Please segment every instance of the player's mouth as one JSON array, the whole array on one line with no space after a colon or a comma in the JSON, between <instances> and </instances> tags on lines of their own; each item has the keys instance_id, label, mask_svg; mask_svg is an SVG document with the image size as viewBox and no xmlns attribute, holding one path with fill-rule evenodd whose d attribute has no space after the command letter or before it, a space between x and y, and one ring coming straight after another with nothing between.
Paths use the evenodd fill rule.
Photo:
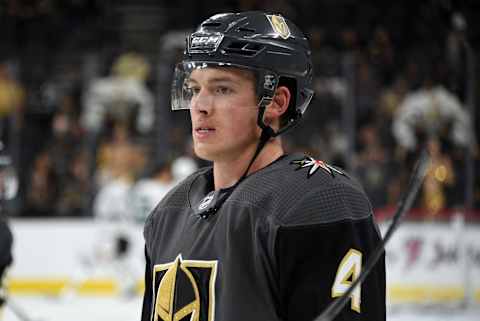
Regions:
<instances>
[{"instance_id":1,"label":"player's mouth","mask_svg":"<svg viewBox=\"0 0 480 321\"><path fill-rule=\"evenodd\" d=\"M194 134L196 137L197 138L202 139L207 138L212 135L215 131L215 128L211 127L198 127L196 128L195 129Z\"/></svg>"}]
</instances>

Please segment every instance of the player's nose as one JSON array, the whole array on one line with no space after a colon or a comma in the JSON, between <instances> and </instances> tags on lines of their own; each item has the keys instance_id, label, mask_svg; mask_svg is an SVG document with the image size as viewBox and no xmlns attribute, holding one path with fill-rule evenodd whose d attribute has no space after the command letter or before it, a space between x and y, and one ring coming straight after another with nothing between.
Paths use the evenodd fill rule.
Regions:
<instances>
[{"instance_id":1,"label":"player's nose","mask_svg":"<svg viewBox=\"0 0 480 321\"><path fill-rule=\"evenodd\" d=\"M202 89L192 98L191 103L191 107L192 111L197 112L199 112L205 114L210 114L213 110L213 96L209 94L209 93Z\"/></svg>"}]
</instances>

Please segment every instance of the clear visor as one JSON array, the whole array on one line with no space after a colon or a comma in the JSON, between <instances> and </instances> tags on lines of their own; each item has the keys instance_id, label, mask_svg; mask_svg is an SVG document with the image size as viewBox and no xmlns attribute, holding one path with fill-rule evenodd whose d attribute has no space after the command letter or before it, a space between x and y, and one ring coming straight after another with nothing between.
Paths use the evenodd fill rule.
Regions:
<instances>
[{"instance_id":1,"label":"clear visor","mask_svg":"<svg viewBox=\"0 0 480 321\"><path fill-rule=\"evenodd\" d=\"M270 75L271 79L269 79L265 76L266 72L262 72L259 70L233 64L216 62L183 62L176 65L171 90L171 106L172 110L183 110L191 108L193 98L200 99L213 99L213 96L195 96L198 92L198 85L191 85L193 84L191 76L194 71L209 68L237 68L252 71L254 80L254 88L257 99L257 104L252 106L244 106L247 107L257 107L262 103L262 99L260 98L265 96L265 87L271 86L268 91L273 95L278 81L278 77ZM259 84L259 79L263 79L267 79Z\"/></svg>"}]
</instances>

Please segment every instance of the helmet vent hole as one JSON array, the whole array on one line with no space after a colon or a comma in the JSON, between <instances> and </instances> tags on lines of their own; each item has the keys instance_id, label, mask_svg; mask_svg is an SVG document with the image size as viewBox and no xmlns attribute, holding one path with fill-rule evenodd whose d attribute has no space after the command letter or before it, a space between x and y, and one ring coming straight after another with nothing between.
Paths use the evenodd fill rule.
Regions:
<instances>
[{"instance_id":1,"label":"helmet vent hole","mask_svg":"<svg viewBox=\"0 0 480 321\"><path fill-rule=\"evenodd\" d=\"M237 29L239 32L243 32L254 33L256 32L256 30L252 28L242 27L241 27Z\"/></svg>"},{"instance_id":2,"label":"helmet vent hole","mask_svg":"<svg viewBox=\"0 0 480 321\"><path fill-rule=\"evenodd\" d=\"M228 47L224 48L225 52L225 53L230 54L246 56L250 57L255 55L264 47L260 44L257 44L249 42L244 42L238 41L236 42L232 42Z\"/></svg>"},{"instance_id":3,"label":"helmet vent hole","mask_svg":"<svg viewBox=\"0 0 480 321\"><path fill-rule=\"evenodd\" d=\"M202 26L203 27L217 27L221 26L221 23L219 22L205 22L207 23L203 23Z\"/></svg>"}]
</instances>

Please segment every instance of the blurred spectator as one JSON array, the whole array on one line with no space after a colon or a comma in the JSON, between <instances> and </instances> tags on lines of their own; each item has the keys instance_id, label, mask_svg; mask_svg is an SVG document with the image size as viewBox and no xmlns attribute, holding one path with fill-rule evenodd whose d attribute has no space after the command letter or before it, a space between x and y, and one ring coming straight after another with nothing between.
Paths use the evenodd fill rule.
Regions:
<instances>
[{"instance_id":1,"label":"blurred spectator","mask_svg":"<svg viewBox=\"0 0 480 321\"><path fill-rule=\"evenodd\" d=\"M360 129L360 144L361 149L358 155L354 169L354 174L360 181L368 196L374 208L378 208L385 207L388 203L390 194L389 187L393 177L392 165L381 142L379 133L376 127L370 124Z\"/></svg>"},{"instance_id":2,"label":"blurred spectator","mask_svg":"<svg viewBox=\"0 0 480 321\"><path fill-rule=\"evenodd\" d=\"M49 165L48 174L42 174L46 169L41 170L40 167L45 167L45 164L33 168L34 176L38 180L41 176L50 177L54 180L57 187L55 198L50 200L52 209L49 215L74 216L82 215L87 208L88 204L79 199L88 199L89 191L85 188L79 188L77 179L83 180L77 175L79 171L74 169L78 164L78 155L82 147L83 137L76 115L72 96L66 95L59 99L59 105L54 109L50 124L50 129L47 134L48 139L45 143L39 158L42 159L47 155ZM29 199L35 198L32 194ZM88 163L82 159L85 165ZM73 198L78 199L73 202ZM40 163L48 161L43 160ZM85 186L85 182L81 185Z\"/></svg>"},{"instance_id":3,"label":"blurred spectator","mask_svg":"<svg viewBox=\"0 0 480 321\"><path fill-rule=\"evenodd\" d=\"M67 95L61 99L61 105L58 106L52 117L51 124L51 136L47 143L47 149L52 158L54 169L62 184L63 179L67 174L68 169L78 147L82 142L83 136L78 122L74 114L74 110L72 104L71 97Z\"/></svg>"},{"instance_id":4,"label":"blurred spectator","mask_svg":"<svg viewBox=\"0 0 480 321\"><path fill-rule=\"evenodd\" d=\"M467 71L469 67L468 65L467 48L468 44L466 36L467 24L464 16L461 13L457 12L452 15L451 22L452 28L448 33L446 37L445 49L446 59L448 62L449 69L448 82L449 88L461 98L459 99L465 98L465 87Z\"/></svg>"},{"instance_id":5,"label":"blurred spectator","mask_svg":"<svg viewBox=\"0 0 480 321\"><path fill-rule=\"evenodd\" d=\"M111 124L110 133L100 144L97 155L96 180L96 184L100 187L114 180L121 178L127 181L133 182L143 167L145 160L145 152L142 146L134 142L126 124L120 122Z\"/></svg>"},{"instance_id":6,"label":"blurred spectator","mask_svg":"<svg viewBox=\"0 0 480 321\"><path fill-rule=\"evenodd\" d=\"M175 182L173 178L171 167L169 163L159 163L153 167L148 177L138 180L132 188L130 195L131 195L132 215L135 219L135 221L143 224L148 215L174 185Z\"/></svg>"},{"instance_id":7,"label":"blurred spectator","mask_svg":"<svg viewBox=\"0 0 480 321\"><path fill-rule=\"evenodd\" d=\"M423 190L422 205L427 211L429 217L431 217L447 207L447 201L446 188L455 182L455 174L451 159L447 154L442 153L440 143L438 139L434 137L428 139L427 148L431 158L431 164L424 181Z\"/></svg>"},{"instance_id":8,"label":"blurred spectator","mask_svg":"<svg viewBox=\"0 0 480 321\"><path fill-rule=\"evenodd\" d=\"M25 98L25 92L22 86L13 78L9 69L9 65L5 62L0 63L0 115L4 116L14 112L22 108Z\"/></svg>"},{"instance_id":9,"label":"blurred spectator","mask_svg":"<svg viewBox=\"0 0 480 321\"><path fill-rule=\"evenodd\" d=\"M357 127L360 127L369 122L376 108L381 87L376 75L376 71L365 57L360 57L356 70L355 93L355 103L357 123Z\"/></svg>"},{"instance_id":10,"label":"blurred spectator","mask_svg":"<svg viewBox=\"0 0 480 321\"><path fill-rule=\"evenodd\" d=\"M58 195L59 188L58 183L58 178L55 173L53 166L53 162L51 157L45 149L34 159L28 186L26 193L26 198L23 216L40 216L47 217L56 215L55 206Z\"/></svg>"},{"instance_id":11,"label":"blurred spectator","mask_svg":"<svg viewBox=\"0 0 480 321\"><path fill-rule=\"evenodd\" d=\"M408 92L408 85L405 79L401 76L397 76L397 77L391 86L388 87L380 93L379 102L379 108L377 112L378 116L384 121L391 123L398 109L403 101L405 97Z\"/></svg>"},{"instance_id":12,"label":"blurred spectator","mask_svg":"<svg viewBox=\"0 0 480 321\"><path fill-rule=\"evenodd\" d=\"M93 205L93 213L94 217L103 220L118 222L132 222L134 219L131 214L130 208L129 197L131 189L133 186L133 182L124 177L119 177L104 185L98 192L95 197Z\"/></svg>"},{"instance_id":13,"label":"blurred spectator","mask_svg":"<svg viewBox=\"0 0 480 321\"><path fill-rule=\"evenodd\" d=\"M419 133L425 136L442 136L445 131L453 143L459 146L466 147L470 142L471 138L469 119L467 112L463 109L459 100L451 93L441 85L434 85L431 79L427 78L421 88L408 94L396 112L393 125L393 133L400 147L406 151L413 151L417 146L417 134Z\"/></svg>"},{"instance_id":14,"label":"blurred spectator","mask_svg":"<svg viewBox=\"0 0 480 321\"><path fill-rule=\"evenodd\" d=\"M5 62L0 63L0 140L2 140L4 144L8 144L9 140L9 131L13 129L19 129L23 120L22 116L26 95L23 86L14 79L9 69L9 65Z\"/></svg>"},{"instance_id":15,"label":"blurred spectator","mask_svg":"<svg viewBox=\"0 0 480 321\"><path fill-rule=\"evenodd\" d=\"M133 142L130 135L126 124L120 122L114 123L111 132L111 137L101 144L98 151L98 163L96 175L96 182L98 186L98 192L94 199L93 208L93 215L99 218L120 221L133 221L129 199L131 189L145 163L145 152L142 146Z\"/></svg>"},{"instance_id":16,"label":"blurred spectator","mask_svg":"<svg viewBox=\"0 0 480 321\"><path fill-rule=\"evenodd\" d=\"M98 133L103 129L105 118L110 118L116 122L120 121L129 124L133 121L131 125L135 131L144 134L151 130L154 122L154 98L152 94L145 84L150 68L143 56L135 53L128 53L121 56L114 62L111 73L111 76L93 81L84 96L84 107L81 122L85 129L92 133Z\"/></svg>"},{"instance_id":17,"label":"blurred spectator","mask_svg":"<svg viewBox=\"0 0 480 321\"><path fill-rule=\"evenodd\" d=\"M87 153L85 149L78 149L73 152L72 158L68 164L67 171L63 180L62 190L60 190L57 205L57 213L61 216L82 216L91 215L90 212L92 183L88 171Z\"/></svg>"},{"instance_id":18,"label":"blurred spectator","mask_svg":"<svg viewBox=\"0 0 480 321\"><path fill-rule=\"evenodd\" d=\"M408 85L405 79L400 75L398 75L391 85L380 91L378 99L378 105L374 112L373 118L382 142L387 152L393 155L396 150L396 141L392 132L392 125L393 119L397 111L405 97L408 91Z\"/></svg>"}]
</instances>

